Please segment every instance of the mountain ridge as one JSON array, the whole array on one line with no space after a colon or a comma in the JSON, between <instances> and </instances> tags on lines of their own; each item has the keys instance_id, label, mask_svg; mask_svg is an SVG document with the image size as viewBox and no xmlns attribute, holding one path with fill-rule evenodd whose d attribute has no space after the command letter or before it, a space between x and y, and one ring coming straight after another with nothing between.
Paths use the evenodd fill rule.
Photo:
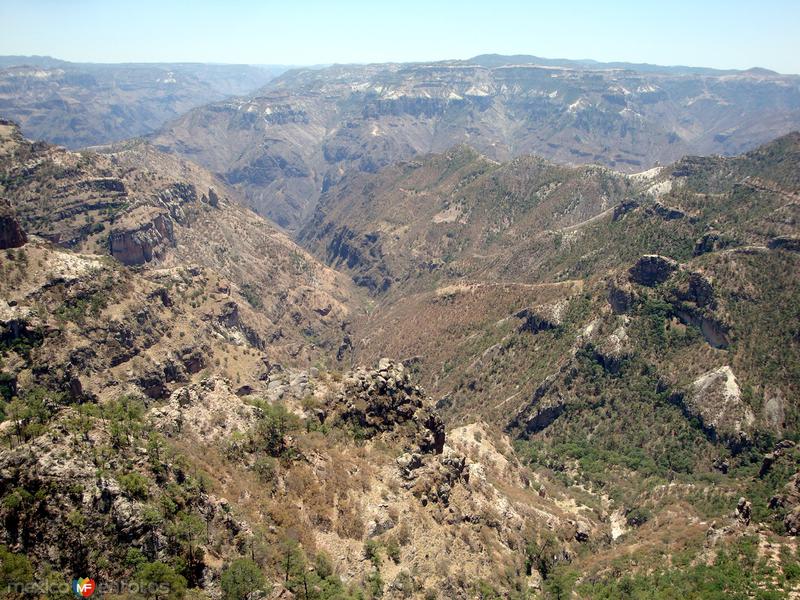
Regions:
<instances>
[{"instance_id":1,"label":"mountain ridge","mask_svg":"<svg viewBox=\"0 0 800 600\"><path fill-rule=\"evenodd\" d=\"M193 110L150 138L156 146L199 162L243 191L251 207L291 231L300 228L312 213L320 194L351 170L370 172L413 155L442 151L466 141L496 161L533 153L564 164L600 164L626 172L642 171L689 154L736 154L800 126L800 78L753 74L694 76L511 65L493 68L461 63L402 64L335 66L319 70L295 70L285 73L252 96Z\"/></svg>"},{"instance_id":2,"label":"mountain ridge","mask_svg":"<svg viewBox=\"0 0 800 600\"><path fill-rule=\"evenodd\" d=\"M800 561L800 134L793 125L796 79L760 72L731 75L658 74L551 67L426 64L347 66L287 72L251 98L234 98L192 110L153 136L74 151L25 138L17 124L0 118L0 579L0 585L62 584L79 573L103 582L135 582L131 597L271 600L653 598L790 598L797 594ZM597 146L640 107L685 133L670 144L666 124L648 147L648 127L626 129L627 149ZM538 124L559 121L565 126L547 140L584 144L545 156L523 152ZM709 147L747 150L730 155L682 152L692 134ZM246 206L257 205L294 234L294 239ZM678 155L642 172L657 152ZM758 144L774 128L783 134Z\"/></svg>"},{"instance_id":3,"label":"mountain ridge","mask_svg":"<svg viewBox=\"0 0 800 600\"><path fill-rule=\"evenodd\" d=\"M283 69L279 67L193 63L74 63L46 57L0 57L0 115L17 121L29 137L65 145L73 149L123 140L153 132L167 121L182 114L187 110L210 102L246 93L258 88Z\"/></svg>"}]
</instances>

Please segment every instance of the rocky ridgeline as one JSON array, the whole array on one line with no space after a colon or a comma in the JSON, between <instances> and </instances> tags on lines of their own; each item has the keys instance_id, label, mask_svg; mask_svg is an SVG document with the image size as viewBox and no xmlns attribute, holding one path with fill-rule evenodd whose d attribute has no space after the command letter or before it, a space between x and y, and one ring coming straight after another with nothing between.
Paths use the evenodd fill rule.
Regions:
<instances>
[{"instance_id":1,"label":"rocky ridgeline","mask_svg":"<svg viewBox=\"0 0 800 600\"><path fill-rule=\"evenodd\" d=\"M445 445L445 424L434 408L434 402L420 386L414 384L408 371L403 364L383 357L375 370L356 369L344 382L343 390L336 398L335 419L348 424L366 438L379 437L404 449L404 453L396 460L404 487L410 490L425 505L431 502L447 505L454 485L468 482L468 467L466 457Z\"/></svg>"}]
</instances>

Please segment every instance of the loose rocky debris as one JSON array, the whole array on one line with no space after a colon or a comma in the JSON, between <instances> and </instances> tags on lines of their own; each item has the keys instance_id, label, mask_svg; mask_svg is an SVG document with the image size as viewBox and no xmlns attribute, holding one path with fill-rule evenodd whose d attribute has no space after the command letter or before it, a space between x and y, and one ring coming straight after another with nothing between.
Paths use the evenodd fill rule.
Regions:
<instances>
[{"instance_id":1,"label":"loose rocky debris","mask_svg":"<svg viewBox=\"0 0 800 600\"><path fill-rule=\"evenodd\" d=\"M153 409L150 414L153 421L157 428L170 437L193 435L208 443L229 437L233 432L246 432L257 419L259 411L256 407L246 404L231 390L229 382L221 378L213 377L198 383L182 387L172 393L166 404Z\"/></svg>"},{"instance_id":2,"label":"loose rocky debris","mask_svg":"<svg viewBox=\"0 0 800 600\"><path fill-rule=\"evenodd\" d=\"M448 505L451 492L454 486L459 483L465 484L469 482L469 471L466 457L462 454L447 447L444 453L434 456L417 453L406 453L397 458L397 462L403 481L403 487L411 490L424 506L430 502L439 503L444 507Z\"/></svg>"}]
</instances>

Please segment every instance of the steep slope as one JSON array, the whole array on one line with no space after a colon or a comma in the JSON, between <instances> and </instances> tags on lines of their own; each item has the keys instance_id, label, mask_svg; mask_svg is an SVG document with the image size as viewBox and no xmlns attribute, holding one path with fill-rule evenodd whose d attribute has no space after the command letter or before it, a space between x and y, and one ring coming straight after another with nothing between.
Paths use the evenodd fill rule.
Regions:
<instances>
[{"instance_id":1,"label":"steep slope","mask_svg":"<svg viewBox=\"0 0 800 600\"><path fill-rule=\"evenodd\" d=\"M524 283L553 279L553 273L532 266L513 271L506 267L521 248L537 242L551 248L560 243L570 230L609 211L636 192L638 184L626 176L601 167L561 167L535 157L523 157L502 165L492 161L463 146L445 153L399 163L374 174L352 174L324 194L311 220L298 234L298 240L330 265L353 274L354 281L374 291L387 291L393 284L401 286L401 293L450 280L510 281Z\"/></svg>"},{"instance_id":2,"label":"steep slope","mask_svg":"<svg viewBox=\"0 0 800 600\"><path fill-rule=\"evenodd\" d=\"M349 272L334 272L237 202L237 192L201 168L139 142L80 153L25 140L10 122L0 128L2 276L0 291L0 436L0 557L23 583L59 585L78 572L108 583L129 581L146 595L164 597L386 598L563 597L573 588L579 597L619 597L635 589L689 597L788 596L796 586L800 508L797 392L800 360L797 209L800 136L791 134L737 158L684 158L672 166L629 177L600 167L562 167L528 156L501 165L464 147L365 173L349 174L328 190L305 240L320 257ZM350 277L373 288L366 302Z\"/></svg>"},{"instance_id":3,"label":"steep slope","mask_svg":"<svg viewBox=\"0 0 800 600\"><path fill-rule=\"evenodd\" d=\"M675 160L686 154L738 153L800 126L800 92L797 78L758 71L689 74L664 71L515 64L503 61L489 66L460 62L344 66L287 72L251 97L201 107L168 125L153 139L156 146L173 150L207 167L241 189L254 209L288 228L297 228L314 208L318 195L352 169L369 172L420 153L439 152L465 142L495 161L532 153L566 164L597 163L630 173Z\"/></svg>"},{"instance_id":4,"label":"steep slope","mask_svg":"<svg viewBox=\"0 0 800 600\"><path fill-rule=\"evenodd\" d=\"M798 403L800 296L797 211L800 188L800 135L794 132L739 157L685 158L672 165L628 177L595 169L568 169L530 158L499 165L463 148L384 169L373 175L350 176L324 194L312 225L300 234L319 257L351 273L359 284L378 274L391 277L388 289L374 289L375 307L353 324L357 362L367 362L381 355L402 356L432 393L449 424L468 424L480 418L517 438L517 451L538 473L550 472L569 485L572 494L591 493L592 502L612 514L615 542L571 562L582 597L614 597L620 568L636 572L651 559L665 579L657 584L643 575L632 576L630 585L662 585L669 595L678 584L665 582L695 567L671 571L659 555L676 552L692 558L689 565L712 564L721 573L731 565L712 548L722 538L712 522L734 512L739 523L722 536L738 531L745 544L775 544L793 552L793 499L797 456L793 450L800 420ZM752 590L781 567L772 562L746 584ZM647 560L625 556L633 548ZM496 206L503 220L488 219ZM728 540L739 553L738 536ZM598 186L600 173L610 185Z\"/></svg>"},{"instance_id":5,"label":"steep slope","mask_svg":"<svg viewBox=\"0 0 800 600\"><path fill-rule=\"evenodd\" d=\"M235 202L236 193L202 169L138 143L100 153L71 153L61 148L25 141L14 125L4 121L1 163L4 195L12 204L24 231L80 253L109 256L135 268L136 279L155 296L143 304L171 306L173 285L211 335L254 348L267 363L306 362L334 354L348 336L344 329L352 298L347 279L324 267L263 220ZM62 308L81 317L93 300L104 305L103 295L113 292L118 286L112 282L103 288L101 278L85 282L89 288L71 299L74 290L66 285ZM105 264L110 278L129 279L128 271L111 267L99 257L89 261L99 269ZM140 299L121 298L125 307L111 312L118 316L133 310ZM245 379L254 379L265 369L242 365L240 370L254 369ZM13 300L30 306L32 290ZM50 290L46 279L33 284L33 289ZM69 351L70 344L52 346L56 353ZM57 316L60 309L55 305L49 317ZM170 348L173 342L160 338ZM187 322L185 334L193 328Z\"/></svg>"},{"instance_id":6,"label":"steep slope","mask_svg":"<svg viewBox=\"0 0 800 600\"><path fill-rule=\"evenodd\" d=\"M246 94L262 86L280 72L280 68L238 65L174 64L89 64L24 57L0 57L0 116L11 119L20 124L25 135L74 148L113 142L150 133L190 109L231 96Z\"/></svg>"},{"instance_id":7,"label":"steep slope","mask_svg":"<svg viewBox=\"0 0 800 600\"><path fill-rule=\"evenodd\" d=\"M739 157L725 158L686 158L671 166L639 175L625 176L595 168L563 168L535 159L520 159L501 166L464 149L385 169L374 175L358 175L331 189L301 239L323 260L351 273L356 282L371 287L378 303L360 329L369 358L385 354L400 356L432 355L425 380L441 393L466 376L465 367L483 370L486 361L508 362L498 343L510 335L518 341L544 336L551 373L573 344L563 334L566 326L577 334L601 313L626 314L637 304L631 286L662 291L647 300L651 311L681 321L699 334L698 348L707 345L745 362L753 384L781 383L785 397L794 386L792 327L796 274L798 179L800 136L796 132ZM761 371L767 345L785 339L785 367ZM502 401L501 391L520 378L499 376L483 391ZM472 384L461 399L471 407L478 401ZM399 325L414 320L418 335ZM640 339L633 347L641 351L650 343ZM544 380L541 370L528 383ZM704 357L697 364L717 368Z\"/></svg>"},{"instance_id":8,"label":"steep slope","mask_svg":"<svg viewBox=\"0 0 800 600\"><path fill-rule=\"evenodd\" d=\"M467 599L478 593L525 593L530 585L540 585L540 573L576 554L589 535L601 536L608 526L581 506L570 506L562 485L546 476L537 478L551 490L547 499L529 485L531 474L515 460L508 439L480 424L447 432L430 399L402 364L383 359L374 369L357 369L343 376L334 357L348 311L348 279L323 267L256 216L232 202L235 193L200 168L137 143L98 154L79 154L23 139L15 125L3 121L0 133L3 195L12 202L3 206L0 299L0 392L0 498L2 576L9 595L28 590L50 596L64 592L73 573L90 574L108 593L214 597L243 588L319 598L399 597L440 595ZM536 565L526 545L542 543ZM246 282L254 280L265 289L245 291ZM267 340L264 333L277 326L283 333Z\"/></svg>"}]
</instances>

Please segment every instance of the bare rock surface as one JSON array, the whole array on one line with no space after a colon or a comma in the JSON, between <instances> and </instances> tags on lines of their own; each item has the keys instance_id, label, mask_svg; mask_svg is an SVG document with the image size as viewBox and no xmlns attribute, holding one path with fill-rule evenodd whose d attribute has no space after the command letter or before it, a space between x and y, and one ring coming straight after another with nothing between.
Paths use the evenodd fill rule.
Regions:
<instances>
[{"instance_id":1,"label":"bare rock surface","mask_svg":"<svg viewBox=\"0 0 800 600\"><path fill-rule=\"evenodd\" d=\"M703 375L693 382L691 389L684 401L687 411L701 420L704 426L716 435L734 445L741 443L749 439L755 420L752 410L743 399L736 377L729 366L724 366Z\"/></svg>"}]
</instances>

